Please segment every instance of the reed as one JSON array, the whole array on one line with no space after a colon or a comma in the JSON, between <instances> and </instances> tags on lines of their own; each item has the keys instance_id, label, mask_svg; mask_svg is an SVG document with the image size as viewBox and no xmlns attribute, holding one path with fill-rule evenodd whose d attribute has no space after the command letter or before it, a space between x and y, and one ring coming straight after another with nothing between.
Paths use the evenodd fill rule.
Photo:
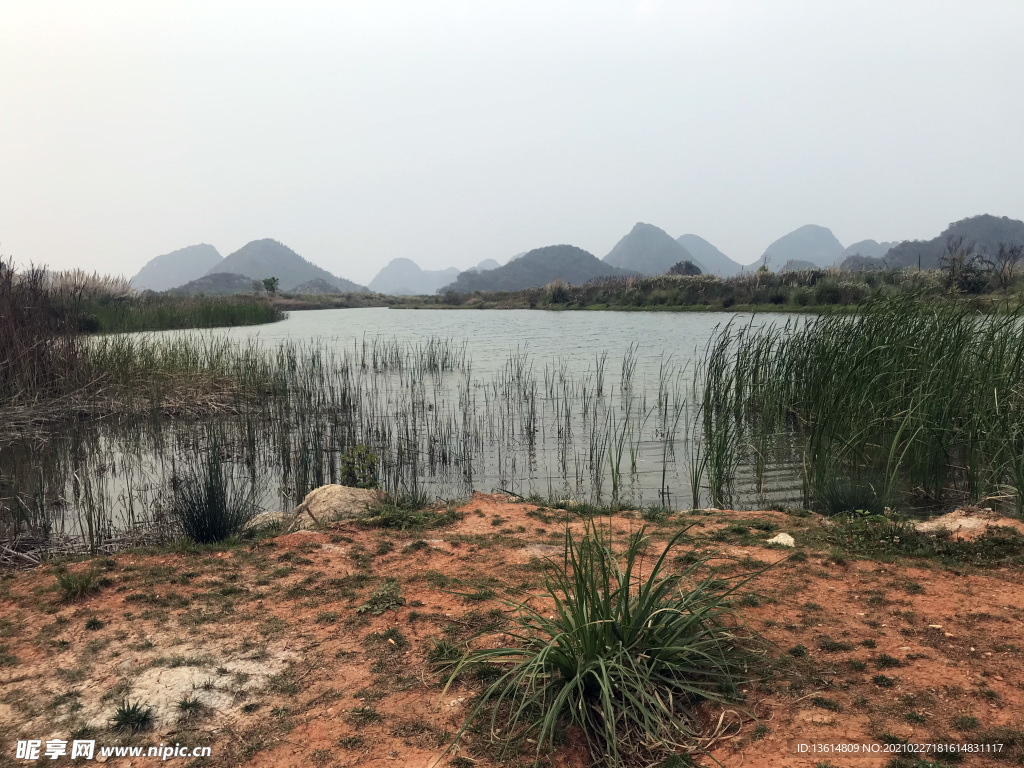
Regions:
<instances>
[{"instance_id":1,"label":"reed","mask_svg":"<svg viewBox=\"0 0 1024 768\"><path fill-rule=\"evenodd\" d=\"M958 302L935 304L912 296L894 300L867 302L855 315L823 316L781 328L727 327L711 342L702 371L704 430L713 498L736 471L733 461L750 461L749 445L758 444L762 452L791 439L803 467L806 502L831 513L860 509L878 509L895 503L938 504L949 497L974 502L1012 500L1019 511L1024 488L1019 466L1024 430L1024 318L1019 307L996 314L981 314Z\"/></svg>"}]
</instances>

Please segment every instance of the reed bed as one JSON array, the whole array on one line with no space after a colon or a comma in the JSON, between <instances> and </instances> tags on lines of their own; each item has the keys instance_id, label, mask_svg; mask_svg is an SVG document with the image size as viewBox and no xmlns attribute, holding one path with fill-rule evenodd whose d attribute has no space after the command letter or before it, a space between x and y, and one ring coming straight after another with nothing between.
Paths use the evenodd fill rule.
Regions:
<instances>
[{"instance_id":1,"label":"reed bed","mask_svg":"<svg viewBox=\"0 0 1024 768\"><path fill-rule=\"evenodd\" d=\"M81 410L82 419L45 434L29 430L0 445L0 521L10 531L46 530L97 542L110 530L127 527L170 494L177 464L202 463L211 452L210 423L216 423L227 478L261 488L260 508L287 508L315 487L342 479L345 454L361 445L377 456L377 483L387 491L453 498L480 488L592 501L611 500L664 505L684 496L676 445L687 439L688 371L667 359L640 380L637 348L628 350L613 376L603 355L582 371L556 359L542 364L522 349L510 353L503 368L477 375L464 343L442 338L414 344L370 337L346 347L290 343L270 348L198 334L176 336L110 336L93 339L81 348L85 367L103 372L110 410Z\"/></svg>"},{"instance_id":2,"label":"reed bed","mask_svg":"<svg viewBox=\"0 0 1024 768\"><path fill-rule=\"evenodd\" d=\"M80 307L80 326L83 331L92 332L117 333L195 328L213 328L261 324L279 321L285 317L284 312L264 296L208 296L180 297L157 294L146 294L90 302Z\"/></svg>"},{"instance_id":3,"label":"reed bed","mask_svg":"<svg viewBox=\"0 0 1024 768\"><path fill-rule=\"evenodd\" d=\"M867 302L856 315L825 316L774 328L726 326L709 345L700 372L701 423L709 484L715 503L727 503L738 466L745 465L761 476L771 459L785 453L797 456L802 467L804 503L832 513L858 509L878 510L896 504L937 506L951 500L1002 504L1024 514L1024 319L1020 307L997 314L980 314L960 303L926 303L912 296L894 300Z\"/></svg>"}]
</instances>

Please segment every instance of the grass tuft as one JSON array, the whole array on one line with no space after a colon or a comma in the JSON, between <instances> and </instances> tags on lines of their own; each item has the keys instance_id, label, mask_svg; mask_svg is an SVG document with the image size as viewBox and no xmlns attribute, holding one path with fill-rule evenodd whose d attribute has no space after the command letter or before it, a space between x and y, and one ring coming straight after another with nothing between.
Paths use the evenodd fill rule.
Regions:
<instances>
[{"instance_id":1,"label":"grass tuft","mask_svg":"<svg viewBox=\"0 0 1024 768\"><path fill-rule=\"evenodd\" d=\"M69 571L62 566L56 570L56 581L63 600L68 602L82 599L98 591L102 582L102 577L98 569L91 567L82 571Z\"/></svg>"},{"instance_id":2,"label":"grass tuft","mask_svg":"<svg viewBox=\"0 0 1024 768\"><path fill-rule=\"evenodd\" d=\"M535 600L515 605L518 617L504 631L518 642L510 647L471 649L453 670L448 685L468 666L496 665L499 672L472 707L451 748L479 719L489 719L490 733L505 745L523 738L535 739L538 751L550 748L567 723L579 726L588 738L594 764L620 766L636 759L663 758L679 748L692 749L702 726L697 712L702 701L725 702L736 696L739 685L752 678L749 655L728 601L753 576L749 574L725 580L704 572L708 559L700 558L681 572L668 572L673 553L686 529L674 535L654 561L645 579L638 568L649 543L644 529L628 537L623 555L616 555L611 537L589 521L584 536L578 540L567 530L563 563L547 571L546 593Z\"/></svg>"},{"instance_id":3,"label":"grass tuft","mask_svg":"<svg viewBox=\"0 0 1024 768\"><path fill-rule=\"evenodd\" d=\"M111 725L115 730L136 733L146 730L151 727L154 721L154 715L152 709L139 702L131 703L125 698L117 707L111 721Z\"/></svg>"}]
</instances>

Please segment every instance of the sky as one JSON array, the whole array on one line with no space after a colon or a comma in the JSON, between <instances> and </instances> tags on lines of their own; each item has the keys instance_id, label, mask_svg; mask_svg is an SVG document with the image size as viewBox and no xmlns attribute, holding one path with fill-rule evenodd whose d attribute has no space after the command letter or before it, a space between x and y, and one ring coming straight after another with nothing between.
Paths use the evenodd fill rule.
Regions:
<instances>
[{"instance_id":1,"label":"sky","mask_svg":"<svg viewBox=\"0 0 1024 768\"><path fill-rule=\"evenodd\" d=\"M425 268L465 267L550 244L571 243L603 257L638 220L655 224L674 236L695 232L744 264L757 260L771 241L806 223L829 226L842 242L932 238L953 221L982 212L1024 219L1024 1L810 0L691 1L430 0L350 2L139 2L0 0L0 255L22 262L132 275L150 258L197 242L213 243L224 256L256 238L272 237L339 276L365 284L392 258L409 257Z\"/></svg>"}]
</instances>

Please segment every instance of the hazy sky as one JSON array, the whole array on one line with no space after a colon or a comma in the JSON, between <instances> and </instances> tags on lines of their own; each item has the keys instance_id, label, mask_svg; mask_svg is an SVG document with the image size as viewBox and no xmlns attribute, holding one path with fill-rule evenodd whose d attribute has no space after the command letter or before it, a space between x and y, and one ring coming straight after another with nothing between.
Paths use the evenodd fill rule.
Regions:
<instances>
[{"instance_id":1,"label":"hazy sky","mask_svg":"<svg viewBox=\"0 0 1024 768\"><path fill-rule=\"evenodd\" d=\"M53 2L0 0L0 252L17 260L132 274L150 257L204 241L227 254L254 238L273 237L338 275L365 283L391 258L406 256L429 268L463 267L548 244L572 243L603 257L637 220L656 224L672 234L698 233L741 262L753 261L777 237L805 223L825 224L844 242L935 237L950 221L984 212L1024 219L1024 1L836 0L727 2L499 1L322 2Z\"/></svg>"}]
</instances>

